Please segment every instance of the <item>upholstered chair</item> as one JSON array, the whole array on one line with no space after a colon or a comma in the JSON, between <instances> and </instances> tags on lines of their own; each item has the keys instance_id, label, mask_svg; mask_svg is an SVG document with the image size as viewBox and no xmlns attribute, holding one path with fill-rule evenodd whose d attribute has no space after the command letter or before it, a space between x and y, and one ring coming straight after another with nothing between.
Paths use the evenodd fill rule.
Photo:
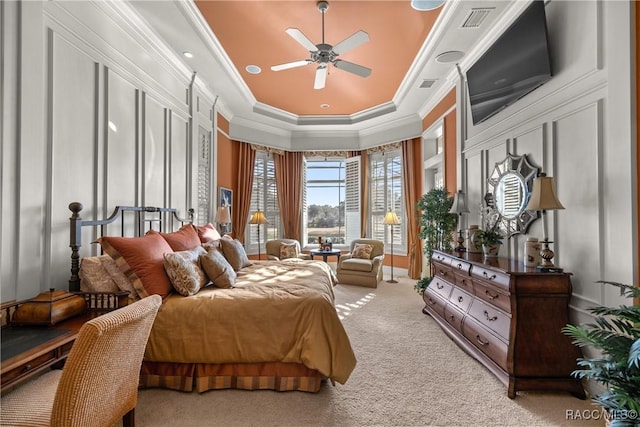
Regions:
<instances>
[{"instance_id":1,"label":"upholstered chair","mask_svg":"<svg viewBox=\"0 0 640 427\"><path fill-rule=\"evenodd\" d=\"M286 258L306 259L305 260L311 259L310 255L301 252L300 243L294 239L275 239L273 240L269 240L265 243L267 256L267 260L272 260L279 261ZM287 257L282 256L287 250L291 251L292 245L296 249L289 253ZM289 246L283 249L283 245Z\"/></svg>"},{"instance_id":2,"label":"upholstered chair","mask_svg":"<svg viewBox=\"0 0 640 427\"><path fill-rule=\"evenodd\" d=\"M52 370L32 381L21 386L2 398L0 406L0 425L21 426L94 427L111 427L121 419L124 427L135 426L134 410L137 402L140 369L148 337L162 299L159 295L153 295L124 307L92 319L82 326L62 370Z\"/></svg>"},{"instance_id":3,"label":"upholstered chair","mask_svg":"<svg viewBox=\"0 0 640 427\"><path fill-rule=\"evenodd\" d=\"M383 276L384 242L378 240L368 239L356 239L350 243L350 253L341 255L337 267L337 276L339 284L348 284L376 288ZM370 245L370 253L366 256L368 247L359 245Z\"/></svg>"}]
</instances>

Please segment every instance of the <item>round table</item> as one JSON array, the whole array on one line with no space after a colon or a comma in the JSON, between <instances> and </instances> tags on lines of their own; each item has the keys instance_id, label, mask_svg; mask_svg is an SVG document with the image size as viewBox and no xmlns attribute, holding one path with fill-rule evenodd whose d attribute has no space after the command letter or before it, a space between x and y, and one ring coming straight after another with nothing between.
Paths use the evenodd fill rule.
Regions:
<instances>
[{"instance_id":1,"label":"round table","mask_svg":"<svg viewBox=\"0 0 640 427\"><path fill-rule=\"evenodd\" d=\"M340 255L341 255L341 251L337 249L328 251L318 250L312 250L309 252L312 260L315 256L322 256L324 262L327 262L327 257L330 256L336 256L338 261L339 261Z\"/></svg>"}]
</instances>

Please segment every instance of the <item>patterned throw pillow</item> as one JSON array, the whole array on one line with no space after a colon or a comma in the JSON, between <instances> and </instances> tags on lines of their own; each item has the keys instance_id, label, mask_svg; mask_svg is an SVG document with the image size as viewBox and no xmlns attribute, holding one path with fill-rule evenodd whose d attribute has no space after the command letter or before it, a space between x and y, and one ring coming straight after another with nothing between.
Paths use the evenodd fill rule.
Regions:
<instances>
[{"instance_id":1,"label":"patterned throw pillow","mask_svg":"<svg viewBox=\"0 0 640 427\"><path fill-rule=\"evenodd\" d=\"M175 290L180 294L184 296L188 296L196 294L199 290L207 284L207 278L200 266L199 257L206 252L201 246L197 246L195 249L191 250L168 253L164 254L164 267L168 275Z\"/></svg>"},{"instance_id":2,"label":"patterned throw pillow","mask_svg":"<svg viewBox=\"0 0 640 427\"><path fill-rule=\"evenodd\" d=\"M251 265L243 246L241 242L236 239L222 238L220 241L223 255L236 272L243 268Z\"/></svg>"},{"instance_id":3,"label":"patterned throw pillow","mask_svg":"<svg viewBox=\"0 0 640 427\"><path fill-rule=\"evenodd\" d=\"M110 256L106 255L106 257L102 260L104 268L116 284L119 290L129 292L129 300L134 301L140 299L132 283L118 267L115 262Z\"/></svg>"},{"instance_id":4,"label":"patterned throw pillow","mask_svg":"<svg viewBox=\"0 0 640 427\"><path fill-rule=\"evenodd\" d=\"M297 258L298 255L297 250L297 245L294 243L286 244L288 243L281 243L280 246L280 257L278 258L282 259Z\"/></svg>"},{"instance_id":5,"label":"patterned throw pillow","mask_svg":"<svg viewBox=\"0 0 640 427\"><path fill-rule=\"evenodd\" d=\"M233 268L221 252L215 248L210 248L206 253L200 256L200 262L203 270L214 285L219 288L229 288L234 287L237 275Z\"/></svg>"},{"instance_id":6,"label":"patterned throw pillow","mask_svg":"<svg viewBox=\"0 0 640 427\"><path fill-rule=\"evenodd\" d=\"M113 258L121 272L131 281L136 292L140 298L155 294L161 295L164 299L174 289L164 268L164 253L173 252L168 243L158 234L148 234L141 237L102 237L98 240L105 252Z\"/></svg>"},{"instance_id":7,"label":"patterned throw pillow","mask_svg":"<svg viewBox=\"0 0 640 427\"><path fill-rule=\"evenodd\" d=\"M356 243L353 250L352 255L353 258L366 259L370 259L373 248L373 246L369 244L362 244Z\"/></svg>"},{"instance_id":8,"label":"patterned throw pillow","mask_svg":"<svg viewBox=\"0 0 640 427\"><path fill-rule=\"evenodd\" d=\"M81 280L80 289L84 292L117 292L119 289L117 285L103 266L103 260L111 258L107 255L100 255L102 256L85 257L81 260L80 267L79 276Z\"/></svg>"}]
</instances>

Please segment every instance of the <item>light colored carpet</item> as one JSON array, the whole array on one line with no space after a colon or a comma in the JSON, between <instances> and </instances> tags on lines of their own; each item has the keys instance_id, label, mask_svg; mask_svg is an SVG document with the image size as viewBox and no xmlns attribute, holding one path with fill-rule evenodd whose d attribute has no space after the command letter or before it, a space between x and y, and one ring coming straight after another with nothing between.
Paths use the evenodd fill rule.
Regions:
<instances>
[{"instance_id":1,"label":"light colored carpet","mask_svg":"<svg viewBox=\"0 0 640 427\"><path fill-rule=\"evenodd\" d=\"M423 302L413 289L414 280L401 278L398 284L381 283L377 289L340 285L336 286L337 308L348 333L358 360L357 367L345 385L324 384L319 393L223 390L203 393L185 393L159 389L141 390L136 411L137 427L158 426L433 426L564 426L605 425L603 420L584 420L598 410L589 400L580 400L566 393L548 393L520 392L515 400L508 399L506 388L491 373L455 345L428 316L422 314ZM577 420L567 415L567 410L583 419Z\"/></svg>"}]
</instances>

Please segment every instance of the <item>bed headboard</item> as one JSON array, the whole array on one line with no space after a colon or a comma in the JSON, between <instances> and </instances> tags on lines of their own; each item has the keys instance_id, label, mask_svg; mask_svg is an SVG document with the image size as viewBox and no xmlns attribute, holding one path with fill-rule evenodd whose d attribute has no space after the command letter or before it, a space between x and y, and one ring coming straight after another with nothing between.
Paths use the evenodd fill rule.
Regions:
<instances>
[{"instance_id":1,"label":"bed headboard","mask_svg":"<svg viewBox=\"0 0 640 427\"><path fill-rule=\"evenodd\" d=\"M177 209L173 208L122 206L117 206L108 218L101 220L83 220L80 215L84 205L78 202L73 202L68 205L72 213L70 219L71 275L69 281L69 291L80 291L79 265L80 261L79 249L82 245L82 235L83 227L94 227L98 238L105 235L105 227L118 221L120 225L120 236L125 237L126 231L133 230L131 237L143 236L150 229L162 232L169 232L174 231L177 225L181 226L187 223L192 223L194 218L194 208L187 211L188 218L180 218Z\"/></svg>"}]
</instances>

